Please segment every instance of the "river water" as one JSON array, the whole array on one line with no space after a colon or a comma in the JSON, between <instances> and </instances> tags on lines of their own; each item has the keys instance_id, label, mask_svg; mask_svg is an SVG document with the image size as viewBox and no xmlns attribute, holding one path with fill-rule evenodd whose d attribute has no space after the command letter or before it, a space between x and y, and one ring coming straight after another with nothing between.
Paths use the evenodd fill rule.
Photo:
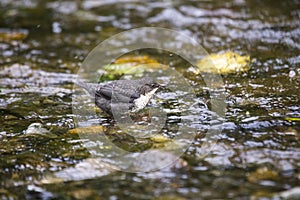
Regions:
<instances>
[{"instance_id":1,"label":"river water","mask_svg":"<svg viewBox=\"0 0 300 200\"><path fill-rule=\"evenodd\" d=\"M300 0L282 1L276 0L178 1L84 0L71 1L1 0L0 5L0 180L0 199L176 199L269 199L290 198L299 199L300 195L300 68ZM139 27L161 27L179 31L190 37L196 38L208 53L216 53L232 51L245 56L249 55L252 61L250 70L243 73L222 75L226 107L224 115L213 128L221 130L216 136L216 142L208 155L202 157L203 131L207 127L202 123L197 124L197 134L192 144L175 164L157 172L151 173L129 173L117 170L101 164L83 144L88 142L69 130L76 128L72 103L77 94L73 89L73 83L84 60L90 51L102 41L120 32ZM135 152L149 150L149 145L161 145L159 141L138 142L113 130L111 136L117 145ZM181 72L186 70L186 65L171 54L160 55L156 52L150 52L154 58L167 65L178 67ZM190 76L190 81L197 94L194 100L207 95L195 76ZM179 123L174 115L168 118L169 126L165 130L164 135L172 135ZM161 159L173 159L174 154L151 151L151 155L156 156ZM150 163L134 163L136 168L143 169L158 164L150 159ZM165 105L165 109L175 109L176 105L171 98ZM210 106L199 118L211 117ZM30 134L29 126L34 123L35 129L40 134ZM167 99L169 94L159 93L159 97ZM89 124L99 123L97 119L90 119Z\"/></svg>"}]
</instances>

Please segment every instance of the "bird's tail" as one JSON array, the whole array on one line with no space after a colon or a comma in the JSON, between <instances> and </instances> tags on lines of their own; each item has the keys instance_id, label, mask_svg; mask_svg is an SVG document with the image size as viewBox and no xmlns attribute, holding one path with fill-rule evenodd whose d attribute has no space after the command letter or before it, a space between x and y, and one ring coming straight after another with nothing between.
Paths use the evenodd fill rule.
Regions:
<instances>
[{"instance_id":1,"label":"bird's tail","mask_svg":"<svg viewBox=\"0 0 300 200\"><path fill-rule=\"evenodd\" d=\"M87 83L77 79L74 83L85 90L92 96L94 97L95 95L98 84L92 83Z\"/></svg>"}]
</instances>

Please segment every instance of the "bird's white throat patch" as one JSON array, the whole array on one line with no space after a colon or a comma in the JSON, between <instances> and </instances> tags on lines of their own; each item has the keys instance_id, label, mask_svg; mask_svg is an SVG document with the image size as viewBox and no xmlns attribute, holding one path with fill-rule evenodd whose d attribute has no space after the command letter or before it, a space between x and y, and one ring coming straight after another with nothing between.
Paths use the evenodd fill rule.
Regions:
<instances>
[{"instance_id":1,"label":"bird's white throat patch","mask_svg":"<svg viewBox=\"0 0 300 200\"><path fill-rule=\"evenodd\" d=\"M153 89L153 90L149 92L144 95L142 95L138 98L135 101L134 99L134 103L135 107L132 110L132 112L136 112L142 109L147 105L151 98L157 90L159 88L157 88Z\"/></svg>"}]
</instances>

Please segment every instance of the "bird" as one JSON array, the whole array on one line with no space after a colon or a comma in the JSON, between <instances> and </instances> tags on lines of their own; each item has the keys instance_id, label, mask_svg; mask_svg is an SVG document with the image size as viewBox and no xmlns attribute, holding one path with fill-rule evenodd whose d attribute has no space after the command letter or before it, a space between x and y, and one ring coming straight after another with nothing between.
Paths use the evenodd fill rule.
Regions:
<instances>
[{"instance_id":1,"label":"bird","mask_svg":"<svg viewBox=\"0 0 300 200\"><path fill-rule=\"evenodd\" d=\"M155 92L162 86L150 77L144 77L144 78L133 80L118 80L101 83L97 84L93 83L88 83L77 80L76 84L81 87L85 90L93 97L95 97L95 104L103 111L112 117L114 112L124 112L125 110L131 112L137 112L145 108L155 93Z\"/></svg>"}]
</instances>

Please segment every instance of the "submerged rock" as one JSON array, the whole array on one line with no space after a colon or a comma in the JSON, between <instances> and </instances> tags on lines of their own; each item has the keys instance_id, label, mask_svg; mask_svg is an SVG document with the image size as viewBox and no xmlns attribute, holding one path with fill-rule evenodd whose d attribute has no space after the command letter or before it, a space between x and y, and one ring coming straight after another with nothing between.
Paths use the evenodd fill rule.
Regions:
<instances>
[{"instance_id":1,"label":"submerged rock","mask_svg":"<svg viewBox=\"0 0 300 200\"><path fill-rule=\"evenodd\" d=\"M158 63L158 61L147 56L126 56L118 59L113 63L108 65L103 66L102 68L97 71L97 73L101 75L101 80L110 80L117 79L124 75L129 75L136 76L140 77L143 76L143 73L149 71L162 69L166 69L169 67L168 66Z\"/></svg>"},{"instance_id":2,"label":"submerged rock","mask_svg":"<svg viewBox=\"0 0 300 200\"><path fill-rule=\"evenodd\" d=\"M66 168L51 175L46 176L41 182L43 184L50 184L68 181L75 181L91 179L99 177L105 176L117 170L118 170L118 168L107 163L98 158L88 158L72 167Z\"/></svg>"},{"instance_id":3,"label":"submerged rock","mask_svg":"<svg viewBox=\"0 0 300 200\"><path fill-rule=\"evenodd\" d=\"M247 177L248 181L254 183L261 182L259 181L266 180L274 180L278 179L278 172L277 172L266 167L260 167L262 168L258 168L256 171L249 173L249 175Z\"/></svg>"},{"instance_id":4,"label":"submerged rock","mask_svg":"<svg viewBox=\"0 0 300 200\"><path fill-rule=\"evenodd\" d=\"M53 138L57 138L57 136L49 131L48 129L44 128L42 124L40 123L33 123L28 126L27 130L24 131L25 135L22 136L36 136L40 135L46 137Z\"/></svg>"},{"instance_id":5,"label":"submerged rock","mask_svg":"<svg viewBox=\"0 0 300 200\"><path fill-rule=\"evenodd\" d=\"M90 158L86 159L72 167L66 168L53 174L47 176L39 183L46 184L51 184L63 182L68 181L75 181L91 179L102 177L108 175L117 171L127 171L138 172L140 176L149 178L154 179L160 178L168 176L175 176L175 171L181 169L185 168L188 166L187 162L182 159L178 156L171 153L157 150L148 150L140 154L134 153L124 157L125 158L120 158L119 162L116 162L107 157L104 162L104 160L100 158ZM122 159L127 160L122 162Z\"/></svg>"},{"instance_id":6,"label":"submerged rock","mask_svg":"<svg viewBox=\"0 0 300 200\"><path fill-rule=\"evenodd\" d=\"M121 57L114 62L115 64L126 63L145 64L156 63L158 63L158 61L154 59L149 57L149 56L144 55L142 56L125 56Z\"/></svg>"},{"instance_id":7,"label":"submerged rock","mask_svg":"<svg viewBox=\"0 0 300 200\"><path fill-rule=\"evenodd\" d=\"M300 187L294 187L294 188L281 192L277 195L275 196L277 197L281 197L279 198L293 200L300 199Z\"/></svg>"},{"instance_id":8,"label":"submerged rock","mask_svg":"<svg viewBox=\"0 0 300 200\"><path fill-rule=\"evenodd\" d=\"M47 129L43 127L43 124L39 123L33 123L28 126L28 128L23 132L26 134L22 135L23 137L30 136L39 136L39 135L44 137L53 138L57 138L57 135L56 135L52 133Z\"/></svg>"},{"instance_id":9,"label":"submerged rock","mask_svg":"<svg viewBox=\"0 0 300 200\"><path fill-rule=\"evenodd\" d=\"M56 178L61 179L64 181L68 181L81 180L90 179L107 175L117 170L118 170L118 168L102 161L101 159L93 158L89 158L80 163L79 163L73 167L67 168L54 174Z\"/></svg>"},{"instance_id":10,"label":"submerged rock","mask_svg":"<svg viewBox=\"0 0 300 200\"><path fill-rule=\"evenodd\" d=\"M1 28L0 31L0 41L17 41L24 40L28 35L28 30L24 29L19 29L15 30L5 29Z\"/></svg>"},{"instance_id":11,"label":"submerged rock","mask_svg":"<svg viewBox=\"0 0 300 200\"><path fill-rule=\"evenodd\" d=\"M162 196L153 198L152 200L185 200L187 199L179 196L173 195L164 195Z\"/></svg>"},{"instance_id":12,"label":"submerged rock","mask_svg":"<svg viewBox=\"0 0 300 200\"><path fill-rule=\"evenodd\" d=\"M92 134L103 133L104 131L104 127L100 125L98 126L94 126L82 127L71 129L67 132L70 134Z\"/></svg>"},{"instance_id":13,"label":"submerged rock","mask_svg":"<svg viewBox=\"0 0 300 200\"><path fill-rule=\"evenodd\" d=\"M227 74L233 73L244 72L248 71L250 68L250 56L242 56L236 53L229 51L228 52L217 54L211 54L198 61L197 64L196 68L194 67L189 68L189 71L196 73L194 74L199 74L202 72L210 73Z\"/></svg>"},{"instance_id":14,"label":"submerged rock","mask_svg":"<svg viewBox=\"0 0 300 200\"><path fill-rule=\"evenodd\" d=\"M40 123L33 123L31 124L30 124L25 132L25 134L45 134L50 133L50 131L42 127L44 126Z\"/></svg>"}]
</instances>

